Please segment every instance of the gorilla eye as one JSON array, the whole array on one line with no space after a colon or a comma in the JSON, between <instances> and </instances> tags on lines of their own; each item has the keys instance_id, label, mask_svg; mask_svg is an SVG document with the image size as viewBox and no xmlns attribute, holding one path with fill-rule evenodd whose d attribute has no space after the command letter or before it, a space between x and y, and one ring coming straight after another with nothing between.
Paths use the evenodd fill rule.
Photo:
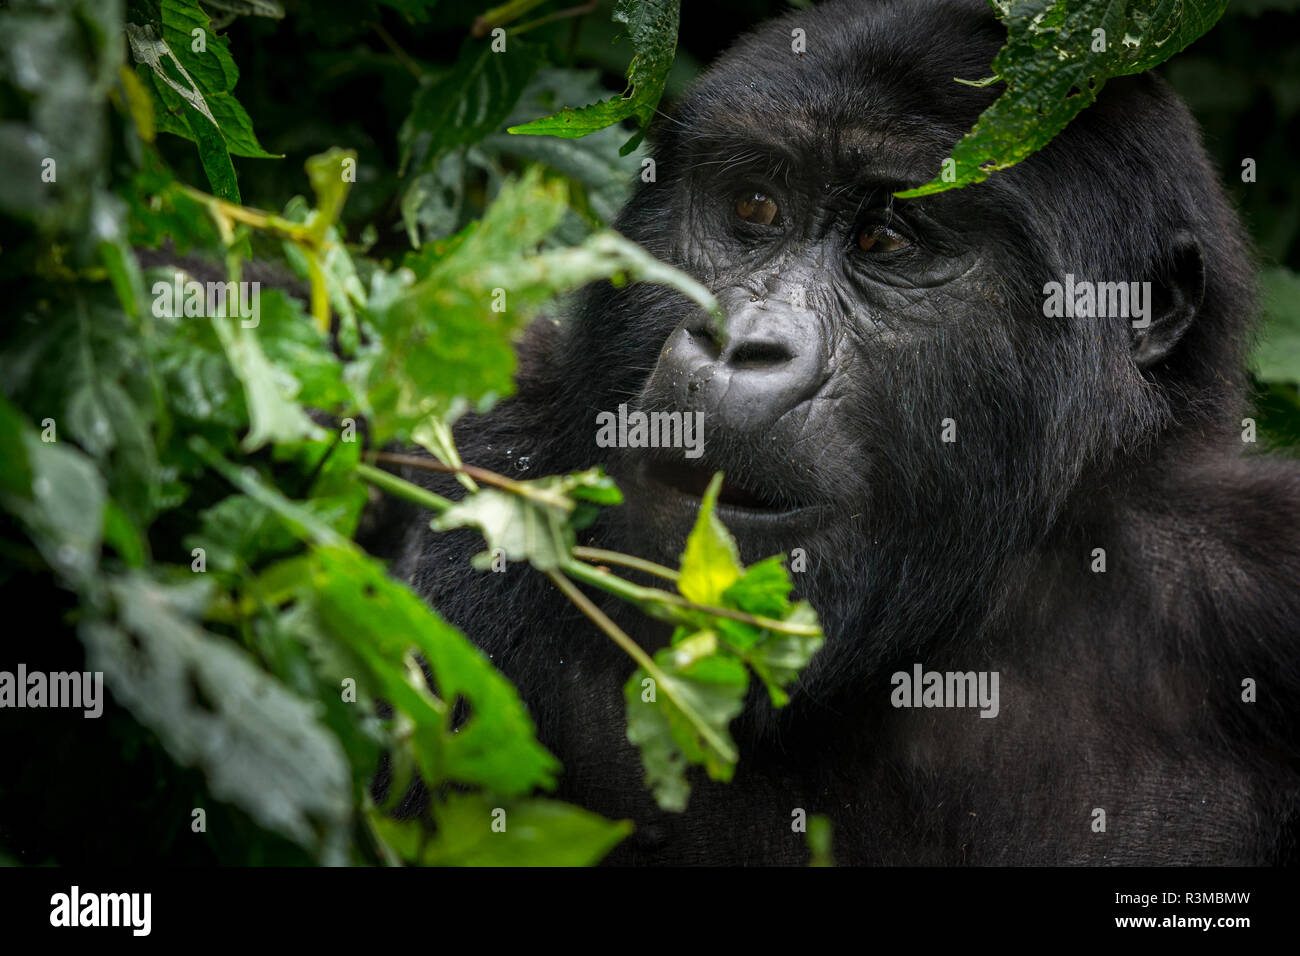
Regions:
<instances>
[{"instance_id":1,"label":"gorilla eye","mask_svg":"<svg viewBox=\"0 0 1300 956\"><path fill-rule=\"evenodd\" d=\"M777 219L778 209L776 202L764 194L756 192L741 196L736 203L736 213L738 217L746 221L763 225L771 225Z\"/></svg>"},{"instance_id":2,"label":"gorilla eye","mask_svg":"<svg viewBox=\"0 0 1300 956\"><path fill-rule=\"evenodd\" d=\"M866 227L860 232L857 238L858 247L863 251L875 254L892 252L910 245L911 241L901 234L883 225L874 224Z\"/></svg>"}]
</instances>

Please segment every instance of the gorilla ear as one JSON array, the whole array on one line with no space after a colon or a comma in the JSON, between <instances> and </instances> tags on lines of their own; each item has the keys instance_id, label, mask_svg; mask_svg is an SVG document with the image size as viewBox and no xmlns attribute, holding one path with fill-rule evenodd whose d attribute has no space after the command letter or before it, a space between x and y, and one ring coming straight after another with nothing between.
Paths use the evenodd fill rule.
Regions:
<instances>
[{"instance_id":1,"label":"gorilla ear","mask_svg":"<svg viewBox=\"0 0 1300 956\"><path fill-rule=\"evenodd\" d=\"M1139 368L1146 368L1165 358L1183 336L1200 309L1205 292L1205 271L1201 245L1191 233L1181 231L1175 235L1166 265L1157 283L1153 283L1149 304L1149 326L1133 329L1132 350L1133 357Z\"/></svg>"}]
</instances>

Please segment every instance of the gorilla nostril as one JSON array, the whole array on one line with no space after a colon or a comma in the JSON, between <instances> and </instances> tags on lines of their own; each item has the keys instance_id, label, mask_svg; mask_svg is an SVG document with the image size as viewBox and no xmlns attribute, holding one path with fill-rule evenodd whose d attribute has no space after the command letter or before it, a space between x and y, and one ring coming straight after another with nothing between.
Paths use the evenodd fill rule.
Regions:
<instances>
[{"instance_id":1,"label":"gorilla nostril","mask_svg":"<svg viewBox=\"0 0 1300 956\"><path fill-rule=\"evenodd\" d=\"M705 325L686 329L692 342L710 357L716 359L720 353L721 347L712 329Z\"/></svg>"},{"instance_id":2,"label":"gorilla nostril","mask_svg":"<svg viewBox=\"0 0 1300 956\"><path fill-rule=\"evenodd\" d=\"M780 343L759 341L744 341L736 344L727 358L727 362L732 368L757 370L787 363L794 357L789 349Z\"/></svg>"}]
</instances>

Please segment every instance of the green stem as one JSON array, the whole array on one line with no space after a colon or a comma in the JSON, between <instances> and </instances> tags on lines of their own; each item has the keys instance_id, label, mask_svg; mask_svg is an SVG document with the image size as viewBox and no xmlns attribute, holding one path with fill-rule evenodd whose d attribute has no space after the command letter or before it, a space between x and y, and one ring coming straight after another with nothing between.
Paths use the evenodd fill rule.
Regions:
<instances>
[{"instance_id":1,"label":"green stem","mask_svg":"<svg viewBox=\"0 0 1300 956\"><path fill-rule=\"evenodd\" d=\"M802 636L819 636L823 633L818 626L792 624L778 620L720 607L697 604L681 596L661 589L638 586L615 575L574 560L563 567L565 573L576 579L620 597L651 613L656 609L654 605L666 605L734 620L781 633Z\"/></svg>"},{"instance_id":2,"label":"green stem","mask_svg":"<svg viewBox=\"0 0 1300 956\"><path fill-rule=\"evenodd\" d=\"M191 198L202 204L215 216L223 220L242 222L255 228L280 234L281 236L306 245L315 245L313 235L307 226L287 220L277 215L226 201L183 184L180 189Z\"/></svg>"},{"instance_id":3,"label":"green stem","mask_svg":"<svg viewBox=\"0 0 1300 956\"><path fill-rule=\"evenodd\" d=\"M563 495L555 495L535 488L525 482L516 481L498 473L477 467L463 464L457 468L432 458L396 453L378 452L373 454L373 460L412 467L433 472L457 475L462 473L482 482L539 503L557 508L567 513L572 510L572 502Z\"/></svg>"},{"instance_id":4,"label":"green stem","mask_svg":"<svg viewBox=\"0 0 1300 956\"><path fill-rule=\"evenodd\" d=\"M658 682L663 682L663 674L650 656L564 575L553 569L545 572L567 598L571 601L603 631L612 639Z\"/></svg>"},{"instance_id":5,"label":"green stem","mask_svg":"<svg viewBox=\"0 0 1300 956\"><path fill-rule=\"evenodd\" d=\"M678 572L659 564L619 552L590 547L577 546L573 548L573 556L584 561L601 562L629 567L676 583L679 578Z\"/></svg>"},{"instance_id":6,"label":"green stem","mask_svg":"<svg viewBox=\"0 0 1300 956\"><path fill-rule=\"evenodd\" d=\"M500 26L513 20L542 4L545 0L507 0L509 1L490 9L478 17L474 22L471 30L472 36L479 38L488 34L493 27Z\"/></svg>"},{"instance_id":7,"label":"green stem","mask_svg":"<svg viewBox=\"0 0 1300 956\"><path fill-rule=\"evenodd\" d=\"M443 513L455 503L450 500L383 470L364 463L358 463L356 470L358 476L387 493L422 506L438 513Z\"/></svg>"},{"instance_id":8,"label":"green stem","mask_svg":"<svg viewBox=\"0 0 1300 956\"><path fill-rule=\"evenodd\" d=\"M554 570L549 570L545 573L567 597L637 662L659 687L674 702L685 717L694 725L697 732L727 761L733 763L739 758L733 747L715 733L713 729L688 701L681 698L673 690L674 685L648 654L606 615L564 575Z\"/></svg>"}]
</instances>

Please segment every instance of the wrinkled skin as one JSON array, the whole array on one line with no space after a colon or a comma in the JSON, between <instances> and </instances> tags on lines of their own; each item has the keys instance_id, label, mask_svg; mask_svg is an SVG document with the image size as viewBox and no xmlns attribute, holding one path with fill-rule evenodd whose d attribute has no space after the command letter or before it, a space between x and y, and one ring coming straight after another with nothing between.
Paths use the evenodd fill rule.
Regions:
<instances>
[{"instance_id":1,"label":"wrinkled skin","mask_svg":"<svg viewBox=\"0 0 1300 956\"><path fill-rule=\"evenodd\" d=\"M593 286L565 321L539 320L522 343L518 396L457 429L465 460L528 478L605 463L628 498L583 535L586 542L676 564L708 473L726 472L720 515L739 540L745 561L804 548L809 567L791 578L821 614L828 641L779 713L756 692L734 729L742 761L728 786L698 778L686 813L659 813L625 733L621 687L634 665L533 570L478 574L467 561L483 545L473 533L430 534L426 515L401 514L394 566L519 684L544 741L565 764L560 796L638 826L612 862L797 863L807 859L804 837L790 829L795 808L831 817L838 862L897 864L1233 864L1293 861L1300 796L1296 727L1300 617L1300 470L1242 444L1243 358L1253 312L1251 260L1185 107L1152 76L1110 81L1099 100L1042 152L981 184L917 200L891 200L891 192L926 182L997 91L952 83L985 75L1004 34L981 1L832 3L761 26L717 62L657 132L657 182L640 184L616 228L714 289L730 318L725 337L684 297L654 286ZM972 709L894 709L889 675L919 662L928 670L1000 672L1000 714L987 720ZM595 416L624 402L634 409L704 411L705 452L596 448ZM1042 286L1065 276L1153 283L1151 327L1135 332L1127 318L1045 318ZM662 628L610 598L600 604L648 648L666 641ZM807 30L807 53L790 53L792 27ZM1258 681L1258 701L1242 702L1244 678ZM1093 832L1094 808L1106 810L1106 832ZM1106 572L1092 571L1095 548L1106 550ZM956 442L940 440L946 418L955 423Z\"/></svg>"}]
</instances>

